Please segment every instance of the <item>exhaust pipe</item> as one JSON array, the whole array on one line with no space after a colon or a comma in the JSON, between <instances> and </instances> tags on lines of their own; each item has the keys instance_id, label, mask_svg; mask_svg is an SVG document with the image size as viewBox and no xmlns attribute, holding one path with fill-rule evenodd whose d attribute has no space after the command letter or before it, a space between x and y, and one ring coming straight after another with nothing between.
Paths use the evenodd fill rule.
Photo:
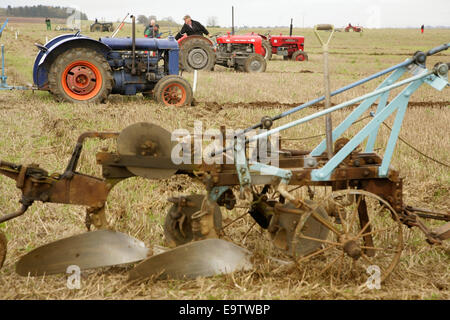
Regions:
<instances>
[{"instance_id":1,"label":"exhaust pipe","mask_svg":"<svg viewBox=\"0 0 450 320\"><path fill-rule=\"evenodd\" d=\"M136 74L135 60L136 46L136 39L135 20L135 16L133 15L131 16L132 20L132 65L131 74L134 75Z\"/></svg>"},{"instance_id":2,"label":"exhaust pipe","mask_svg":"<svg viewBox=\"0 0 450 320\"><path fill-rule=\"evenodd\" d=\"M293 30L293 18L291 18L290 29L289 36L292 36Z\"/></svg>"},{"instance_id":3,"label":"exhaust pipe","mask_svg":"<svg viewBox=\"0 0 450 320\"><path fill-rule=\"evenodd\" d=\"M232 6L232 33L230 34L234 35L235 34L234 21L234 6Z\"/></svg>"}]
</instances>

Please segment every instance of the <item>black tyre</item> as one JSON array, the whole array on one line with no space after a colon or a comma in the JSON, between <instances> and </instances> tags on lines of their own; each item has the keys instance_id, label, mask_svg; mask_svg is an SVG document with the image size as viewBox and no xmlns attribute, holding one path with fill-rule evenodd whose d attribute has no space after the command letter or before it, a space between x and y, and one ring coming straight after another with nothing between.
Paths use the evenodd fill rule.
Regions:
<instances>
[{"instance_id":1,"label":"black tyre","mask_svg":"<svg viewBox=\"0 0 450 320\"><path fill-rule=\"evenodd\" d=\"M263 40L262 43L262 45L265 51L265 55L264 58L268 61L272 59L272 48L270 42L266 40Z\"/></svg>"},{"instance_id":2,"label":"black tyre","mask_svg":"<svg viewBox=\"0 0 450 320\"><path fill-rule=\"evenodd\" d=\"M197 39L194 38L184 43L181 48L180 53L180 64L182 69L187 72L192 72L195 70L205 70L209 71L213 69L215 64L215 54L210 44L206 41L197 38Z\"/></svg>"},{"instance_id":3,"label":"black tyre","mask_svg":"<svg viewBox=\"0 0 450 320\"><path fill-rule=\"evenodd\" d=\"M308 56L306 52L302 51L299 50L299 51L294 52L292 56L292 60L295 61L306 61L308 60Z\"/></svg>"},{"instance_id":4,"label":"black tyre","mask_svg":"<svg viewBox=\"0 0 450 320\"><path fill-rule=\"evenodd\" d=\"M74 48L65 52L55 59L50 67L50 71L48 76L50 92L55 96L58 101L65 101L77 103L82 102L104 102L111 92L113 85L113 78L111 69L104 56L96 51L88 48Z\"/></svg>"},{"instance_id":5,"label":"black tyre","mask_svg":"<svg viewBox=\"0 0 450 320\"><path fill-rule=\"evenodd\" d=\"M265 72L267 66L266 61L262 55L256 54L255 53L250 55L249 56L245 61L243 67L244 71L250 73L256 73Z\"/></svg>"},{"instance_id":6,"label":"black tyre","mask_svg":"<svg viewBox=\"0 0 450 320\"><path fill-rule=\"evenodd\" d=\"M185 79L179 76L174 75L166 76L159 80L154 89L154 94L155 100L159 103L169 106L174 106L178 107L191 105L193 99L193 95L192 88L189 82Z\"/></svg>"}]
</instances>

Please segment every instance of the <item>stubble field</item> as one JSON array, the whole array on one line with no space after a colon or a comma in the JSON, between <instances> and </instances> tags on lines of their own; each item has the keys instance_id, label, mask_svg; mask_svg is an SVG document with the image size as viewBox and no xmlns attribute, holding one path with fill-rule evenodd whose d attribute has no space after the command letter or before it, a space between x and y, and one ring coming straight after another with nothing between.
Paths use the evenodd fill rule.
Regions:
<instances>
[{"instance_id":1,"label":"stubble field","mask_svg":"<svg viewBox=\"0 0 450 320\"><path fill-rule=\"evenodd\" d=\"M316 277L314 268L274 272L277 266L263 256L278 255L265 231L255 227L246 234L253 222L248 215L227 230L226 238L254 252L259 262L252 271L186 281L176 280L145 280L138 282L127 282L127 270L116 268L83 272L80 290L69 290L66 286L67 274L42 277L21 277L15 273L15 264L21 256L43 244L86 231L84 225L84 207L36 203L24 216L0 225L0 229L8 237L8 252L4 267L0 271L0 299L450 299L450 243L432 247L418 230L404 228L405 245L399 266L380 290L365 290L359 282ZM203 122L203 128L218 128L221 124L234 129L244 128L259 121L265 115L272 116L323 94L323 72L321 50L311 29L295 29L293 34L306 36L305 50L309 53L309 62L284 61L277 56L269 62L266 74L239 73L220 67L213 72L200 72L195 98L198 103L195 107L167 108L141 96L111 96L107 103L94 105L77 105L55 102L48 92L0 91L0 160L24 164L37 163L50 172L62 172L66 166L78 136L85 131L118 131L135 122L146 121L158 124L170 131L181 127L192 131L195 119ZM331 44L330 68L332 90L403 61L417 50L425 50L450 41L450 30L426 30L422 36L418 30L366 30L363 34L338 32ZM161 181L132 178L118 185L109 196L107 216L114 228L144 241L147 246L165 245L162 226L170 204L166 200L169 196L204 192L201 184L192 184L188 177L178 176ZM449 164L450 90L440 92L425 84L412 97L400 135L424 153ZM448 212L450 207L450 170L424 158L399 141L391 164L404 176L404 201L408 204ZM11 23L0 40L6 47L6 59L9 84L23 85L32 82L32 67L37 50L32 44L55 36L61 32L45 32L45 24L17 23ZM86 144L82 154L80 172L100 176L100 168L95 163L95 154L102 147L114 148L114 143L94 140ZM0 211L4 214L17 210L20 194L13 181L1 176L0 181ZM309 137L323 133L323 119L284 132L283 138ZM331 99L333 103L339 103L368 92L377 86L376 80ZM310 149L321 140L287 140L283 145L289 148ZM428 58L429 68L439 61L450 62L450 51ZM382 127L376 149L386 144L389 132ZM224 218L233 219L244 213L242 208L229 212L222 211ZM333 123L339 123L349 111L345 110L333 114ZM316 107L301 112L279 123L315 112ZM127 26L118 36L128 36L131 28ZM83 32L96 39L102 34ZM351 129L350 134L362 127L361 123ZM192 82L193 75L184 73L185 77ZM18 40L13 34L20 29ZM274 34L288 30L272 30ZM138 32L143 33L143 27L139 25Z\"/></svg>"}]
</instances>

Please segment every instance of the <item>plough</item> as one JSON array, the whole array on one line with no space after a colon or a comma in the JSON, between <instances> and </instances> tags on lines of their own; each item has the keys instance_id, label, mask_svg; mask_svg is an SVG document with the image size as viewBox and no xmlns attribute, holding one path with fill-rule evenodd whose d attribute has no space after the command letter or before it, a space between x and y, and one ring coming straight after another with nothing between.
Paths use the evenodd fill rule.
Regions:
<instances>
[{"instance_id":1,"label":"plough","mask_svg":"<svg viewBox=\"0 0 450 320\"><path fill-rule=\"evenodd\" d=\"M439 63L430 69L425 68L427 57L450 48L448 43L425 52L417 52L406 61L328 94L333 96L384 75L388 75L374 91L276 127L272 126L276 121L324 100L324 96L272 117L265 117L258 123L229 137L224 137L225 128L221 127L222 145L207 153L212 161L192 161L196 154L190 150L191 140L177 145L168 131L154 124L142 122L131 125L120 132L86 132L79 137L66 169L62 174L51 174L36 165L21 165L0 161L0 173L16 181L16 186L22 191L21 208L16 212L0 217L0 223L19 217L36 201L87 206L86 225L89 230L93 225L97 230L57 241L33 250L19 260L15 270L22 275L39 275L65 272L67 267L74 264L83 269L140 262L130 273L130 280L158 274L170 277L195 277L252 268L251 252L222 239L222 207L228 210L234 209L239 198L248 205L248 212L258 225L267 231L274 245L291 256L294 264L302 265L318 259L323 263L323 272L343 277L356 269L374 265L380 268L382 282L390 275L398 263L402 252L404 226L420 228L429 244L440 244L450 237L450 214L414 208L403 202L403 180L390 164L410 97L423 83L442 91L448 84L449 63ZM115 231L108 223L105 206L109 193L117 183L134 176L162 180L174 175L185 175L204 184L206 194L180 196L169 199L173 204L166 217L164 228L166 240L173 249L154 255L139 240ZM341 123L331 130L331 146L325 138L312 150L287 150L277 145L274 136L280 132L358 103ZM95 160L102 168L102 177L94 177L76 171L84 142L93 138L118 140L116 152L99 151ZM389 116L396 114L383 157L373 151L380 126ZM342 136L378 100L378 105L365 126L349 139ZM320 198L312 193L303 197L292 190L302 188L310 190L312 186L331 190ZM254 143L260 151L265 144L271 146L266 154L257 153L256 159L249 149ZM423 219L433 219L446 223L437 228L428 228ZM0 252L1 263L6 253L6 239L2 237ZM397 88L404 89L388 102L390 91ZM178 150L189 150L181 158Z\"/></svg>"}]
</instances>

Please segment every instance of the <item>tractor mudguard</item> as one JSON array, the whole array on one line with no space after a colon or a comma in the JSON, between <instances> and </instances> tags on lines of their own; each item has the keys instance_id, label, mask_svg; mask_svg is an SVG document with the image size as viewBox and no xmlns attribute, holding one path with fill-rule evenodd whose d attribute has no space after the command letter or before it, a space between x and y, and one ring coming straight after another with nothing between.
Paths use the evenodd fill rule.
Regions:
<instances>
[{"instance_id":1,"label":"tractor mudguard","mask_svg":"<svg viewBox=\"0 0 450 320\"><path fill-rule=\"evenodd\" d=\"M178 44L180 48L181 48L184 43L189 40L194 38L203 40L212 46L214 46L213 45L212 41L207 38L203 36L198 35L186 36L186 35L184 36L178 40Z\"/></svg>"},{"instance_id":2,"label":"tractor mudguard","mask_svg":"<svg viewBox=\"0 0 450 320\"><path fill-rule=\"evenodd\" d=\"M43 89L45 90L48 84L48 72L53 61L61 54L67 50L72 49L77 47L86 48L86 47L95 49L105 55L112 49L105 44L93 39L81 35L77 33L78 34L68 34L59 36L49 41L44 47L40 47L40 51L36 57L33 69L33 79L34 83L39 89Z\"/></svg>"}]
</instances>

